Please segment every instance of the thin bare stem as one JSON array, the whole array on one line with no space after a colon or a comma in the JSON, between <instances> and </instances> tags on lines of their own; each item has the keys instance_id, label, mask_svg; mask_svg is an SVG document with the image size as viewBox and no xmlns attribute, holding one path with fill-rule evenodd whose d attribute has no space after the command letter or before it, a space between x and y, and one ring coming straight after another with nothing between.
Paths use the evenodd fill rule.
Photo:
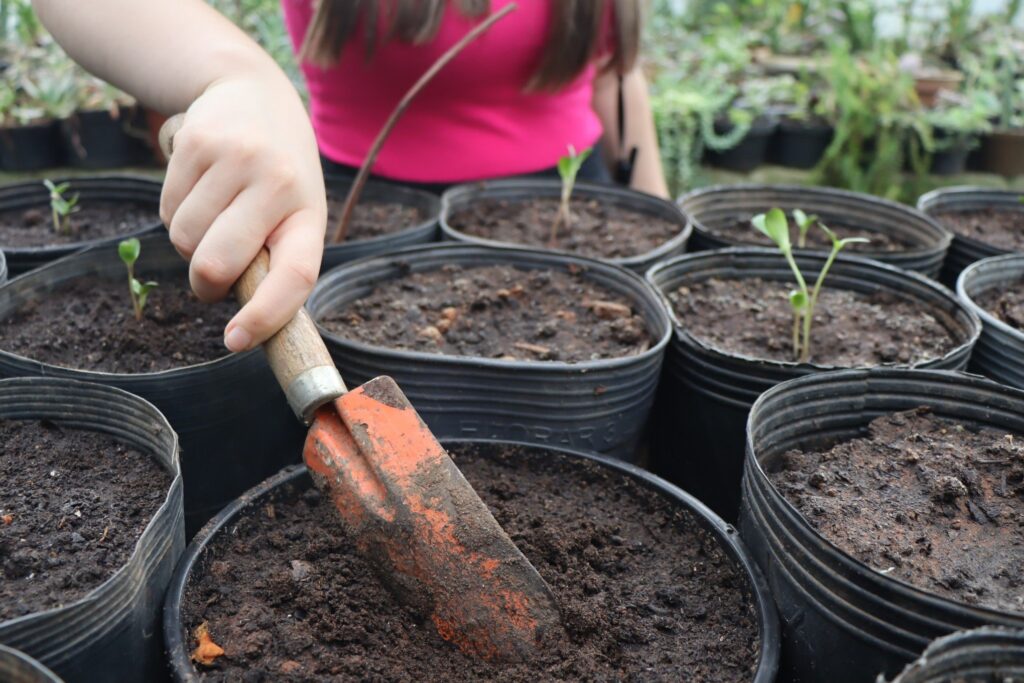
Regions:
<instances>
[{"instance_id":1,"label":"thin bare stem","mask_svg":"<svg viewBox=\"0 0 1024 683\"><path fill-rule=\"evenodd\" d=\"M346 236L354 208L359 198L377 156L381 148L400 117L423 88L454 58L498 21L517 8L516 3L510 3L479 24L441 56L434 63L406 93L396 107L374 141L350 189L343 208L342 213L332 237L333 244L343 242Z\"/></svg>"}]
</instances>

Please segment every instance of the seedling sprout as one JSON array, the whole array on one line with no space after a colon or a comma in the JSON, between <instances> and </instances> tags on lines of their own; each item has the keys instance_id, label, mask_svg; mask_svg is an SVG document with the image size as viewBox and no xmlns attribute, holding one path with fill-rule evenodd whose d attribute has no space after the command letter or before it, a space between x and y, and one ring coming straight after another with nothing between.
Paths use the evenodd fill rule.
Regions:
<instances>
[{"instance_id":1,"label":"seedling sprout","mask_svg":"<svg viewBox=\"0 0 1024 683\"><path fill-rule=\"evenodd\" d=\"M49 198L54 231L61 235L67 235L71 233L70 219L71 215L79 210L78 202L79 194L75 194L69 198L65 194L70 186L70 182L63 182L59 184L55 184L48 179L44 179L43 184L49 192Z\"/></svg>"},{"instance_id":2,"label":"seedling sprout","mask_svg":"<svg viewBox=\"0 0 1024 683\"><path fill-rule=\"evenodd\" d=\"M794 209L792 214L799 231L798 248L806 248L806 237L811 227L818 222L818 215L813 215L809 216L800 209Z\"/></svg>"},{"instance_id":3,"label":"seedling sprout","mask_svg":"<svg viewBox=\"0 0 1024 683\"><path fill-rule=\"evenodd\" d=\"M584 162L591 152L589 148L582 151L578 154L573 146L569 144L567 156L563 157L558 161L557 168L562 181L561 196L558 213L552 227L549 243L549 247L554 247L556 243L559 226L571 227L573 219L569 204L577 176Z\"/></svg>"},{"instance_id":4,"label":"seedling sprout","mask_svg":"<svg viewBox=\"0 0 1024 683\"><path fill-rule=\"evenodd\" d=\"M809 226L815 224L823 230L832 242L831 251L823 267L819 273L812 290L808 290L806 281L793 256L788 223L785 214L781 209L773 208L768 213L755 216L752 220L754 227L771 239L785 258L797 281L797 288L789 292L789 301L794 314L792 332L793 356L800 362L809 362L811 353L811 332L813 318L819 295L828 272L840 251L850 244L869 242L866 238L857 237L840 239L833 231L815 218L807 218L803 211L795 210L794 214L799 226L803 215L803 221ZM805 229L801 227L801 239L805 234Z\"/></svg>"},{"instance_id":5,"label":"seedling sprout","mask_svg":"<svg viewBox=\"0 0 1024 683\"><path fill-rule=\"evenodd\" d=\"M129 282L129 290L132 301L134 313L136 320L141 321L149 292L158 286L158 282L150 281L143 283L136 279L134 273L134 266L140 254L141 248L140 241L136 238L131 238L120 242L118 246L118 254L127 267Z\"/></svg>"}]
</instances>

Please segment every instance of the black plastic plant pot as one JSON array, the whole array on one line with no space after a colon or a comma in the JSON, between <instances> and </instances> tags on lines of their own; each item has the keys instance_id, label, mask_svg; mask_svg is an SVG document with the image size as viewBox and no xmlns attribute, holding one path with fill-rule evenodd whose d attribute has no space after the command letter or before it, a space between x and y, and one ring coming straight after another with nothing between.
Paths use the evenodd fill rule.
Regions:
<instances>
[{"instance_id":1,"label":"black plastic plant pot","mask_svg":"<svg viewBox=\"0 0 1024 683\"><path fill-rule=\"evenodd\" d=\"M834 130L832 126L822 122L800 121L784 118L780 121L769 148L768 161L780 166L801 169L811 169L820 162L833 138Z\"/></svg>"},{"instance_id":2,"label":"black plastic plant pot","mask_svg":"<svg viewBox=\"0 0 1024 683\"><path fill-rule=\"evenodd\" d=\"M936 370L873 369L840 371L807 376L782 384L765 393L751 409L740 521L741 535L768 579L783 623L782 677L787 680L857 683L874 680L878 674L895 675L918 656L933 639L960 630L989 625L1024 628L1024 613L999 611L957 602L917 588L867 567L825 539L776 489L766 474L785 452L795 448L812 449L862 436L869 422L880 415L929 406L935 416L1020 433L1024 428L1024 392L975 376Z\"/></svg>"},{"instance_id":3,"label":"black plastic plant pot","mask_svg":"<svg viewBox=\"0 0 1024 683\"><path fill-rule=\"evenodd\" d=\"M679 224L679 230L672 238L648 252L627 257L600 259L605 262L620 266L641 274L658 261L684 252L691 232L687 219L672 202L644 193L616 186L579 182L574 187L573 198L592 199L640 213L658 217ZM558 180L536 179L510 179L461 185L450 188L442 197L441 229L444 239L479 245L525 247L521 245L487 239L467 234L451 226L448 221L451 215L476 202L488 200L522 200L539 197L560 197L562 183Z\"/></svg>"},{"instance_id":4,"label":"black plastic plant pot","mask_svg":"<svg viewBox=\"0 0 1024 683\"><path fill-rule=\"evenodd\" d=\"M744 584L744 591L751 596L759 632L758 660L752 683L773 683L778 666L780 634L776 609L761 573L747 550L739 540L735 529L725 523L699 501L684 491L637 467L609 458L570 450L510 442L483 440L447 440L442 443L448 448L472 447L486 457L488 447L518 446L525 449L524 455L553 460L590 461L607 470L609 477L628 479L668 500L690 515L713 536L737 569ZM282 496L297 495L313 485L304 465L287 468L248 492L210 521L191 542L175 573L166 597L164 611L164 637L174 680L183 683L198 683L202 678L190 658L190 641L182 617L183 601L186 593L202 573L208 570L214 547L220 539L230 534L242 518L264 509L267 504Z\"/></svg>"},{"instance_id":5,"label":"black plastic plant pot","mask_svg":"<svg viewBox=\"0 0 1024 683\"><path fill-rule=\"evenodd\" d=\"M65 368L24 357L0 349L0 377L29 376L59 376L121 388L149 400L165 415L181 440L186 526L189 536L236 496L284 466L300 460L305 431L293 415L267 363L261 348L238 354L228 354L214 361L157 372L122 374ZM60 260L15 279L0 288L0 319L11 315L25 304L83 276L97 276L123 283L127 274L114 246L95 248ZM164 231L141 238L146 276L165 283L173 278L186 279L188 266L172 247Z\"/></svg>"},{"instance_id":6,"label":"black plastic plant pot","mask_svg":"<svg viewBox=\"0 0 1024 683\"><path fill-rule=\"evenodd\" d=\"M1009 254L981 260L967 267L960 275L957 285L957 292L962 301L978 315L982 323L982 332L972 355L970 369L1001 383L1024 389L1024 333L999 319L977 303L977 298L987 292L1011 290L1024 278L1024 255Z\"/></svg>"},{"instance_id":7,"label":"black plastic plant pot","mask_svg":"<svg viewBox=\"0 0 1024 683\"><path fill-rule=\"evenodd\" d=\"M60 139L58 122L54 121L29 125L0 128L0 169L13 172L32 171L60 166L64 160L63 147Z\"/></svg>"},{"instance_id":8,"label":"black plastic plant pot","mask_svg":"<svg viewBox=\"0 0 1024 683\"><path fill-rule=\"evenodd\" d=\"M671 328L669 318L656 294L637 274L607 263L560 253L460 244L416 247L342 266L323 276L306 304L315 321L370 293L376 284L412 272L431 271L452 265L469 267L499 264L526 270L540 269L579 270L589 279L631 301L635 311L645 319L652 340L650 348L637 355L577 362L506 360L445 355L372 346L340 337L320 327L338 369L351 387L380 375L393 376L436 436L452 438L496 438L570 447L609 454L628 460L635 458L635 447L646 426Z\"/></svg>"},{"instance_id":9,"label":"black plastic plant pot","mask_svg":"<svg viewBox=\"0 0 1024 683\"><path fill-rule=\"evenodd\" d=\"M705 161L711 166L742 173L747 173L756 169L766 161L770 145L778 124L776 119L769 117L757 117L746 135L733 147L721 150L706 148ZM726 134L731 130L732 124L727 121L715 121L715 130L719 135Z\"/></svg>"},{"instance_id":10,"label":"black plastic plant pot","mask_svg":"<svg viewBox=\"0 0 1024 683\"><path fill-rule=\"evenodd\" d=\"M37 377L0 380L0 419L25 419L46 420L73 428L106 433L153 457L172 477L166 497L145 528L126 562L107 580L81 598L61 606L0 622L0 643L27 654L66 680L108 682L160 680L165 665L159 636L162 600L174 568L185 547L182 511L182 481L178 458L178 440L165 417L150 403L116 388L58 378ZM0 680L8 681L1 673L4 665L0 663Z\"/></svg>"},{"instance_id":11,"label":"black plastic plant pot","mask_svg":"<svg viewBox=\"0 0 1024 683\"><path fill-rule=\"evenodd\" d=\"M417 210L419 220L404 226L393 232L369 238L346 241L340 244L327 244L324 250L321 273L344 263L366 257L390 252L405 247L434 242L438 237L438 227L441 210L440 197L427 191L384 182L367 181L360 197L360 202L368 201L386 204L396 204ZM351 178L326 176L325 181L329 196L338 199L338 213L351 185ZM328 236L336 226L328 224Z\"/></svg>"},{"instance_id":12,"label":"black plastic plant pot","mask_svg":"<svg viewBox=\"0 0 1024 683\"><path fill-rule=\"evenodd\" d=\"M132 134L131 127L136 119L134 108L124 108L115 113L107 110L89 111L78 111L61 123L61 133L67 159L72 166L90 169L106 169L130 166L141 162L147 149L144 142L144 132Z\"/></svg>"},{"instance_id":13,"label":"black plastic plant pot","mask_svg":"<svg viewBox=\"0 0 1024 683\"><path fill-rule=\"evenodd\" d=\"M938 275L953 235L930 217L905 205L864 194L829 188L776 185L741 184L705 188L685 194L679 200L679 205L692 221L694 232L691 241L691 251L758 244L755 229L750 227L750 241L731 240L720 233L724 228L776 207L789 211L798 207L810 215L817 215L820 220L842 236L847 229L860 229L884 234L910 245L907 249L898 251L871 250L870 245L856 251L857 255L933 277Z\"/></svg>"},{"instance_id":14,"label":"black plastic plant pot","mask_svg":"<svg viewBox=\"0 0 1024 683\"><path fill-rule=\"evenodd\" d=\"M122 235L101 239L44 246L20 247L1 245L6 255L9 270L12 277L29 271L49 262L89 247L106 244L113 244L127 237L138 236L162 228L158 215L162 183L149 178L120 175L53 178L57 184L67 181L71 183L68 192L79 195L79 205L86 205L91 201L116 203L121 202L152 206L155 219L130 228ZM50 215L49 192L40 180L0 186L0 212L15 212L36 209L42 212L45 217Z\"/></svg>"},{"instance_id":15,"label":"black plastic plant pot","mask_svg":"<svg viewBox=\"0 0 1024 683\"><path fill-rule=\"evenodd\" d=\"M654 413L650 453L652 470L697 496L727 520L735 520L739 503L744 447L744 429L750 408L762 393L777 384L796 377L836 369L832 366L761 359L727 353L702 341L678 319L667 296L680 287L714 278L727 279L753 278L790 283L793 277L784 259L774 249L736 248L687 255L656 266L646 276L661 294L673 319L675 333L668 349ZM981 329L979 318L947 289L921 275L859 257L840 255L830 270L826 287L864 293L886 292L917 302L944 323L959 343L946 354L916 366L964 370ZM795 258L802 272L819 272L826 257L805 252Z\"/></svg>"},{"instance_id":16,"label":"black plastic plant pot","mask_svg":"<svg viewBox=\"0 0 1024 683\"><path fill-rule=\"evenodd\" d=\"M34 659L19 651L0 644L0 681L7 683L63 683L57 675Z\"/></svg>"},{"instance_id":17,"label":"black plastic plant pot","mask_svg":"<svg viewBox=\"0 0 1024 683\"><path fill-rule=\"evenodd\" d=\"M983 627L956 633L938 639L929 645L921 657L893 679L890 683L945 683L949 682L982 683L1012 683L1024 680L1024 631L994 627ZM887 683L881 675L876 683Z\"/></svg>"},{"instance_id":18,"label":"black plastic plant pot","mask_svg":"<svg viewBox=\"0 0 1024 683\"><path fill-rule=\"evenodd\" d=\"M934 190L920 197L916 205L919 210L939 220L938 215L945 212L973 211L991 209L1017 211L1024 213L1024 206L1020 201L1021 194L1015 191L999 190L978 187L958 186ZM1013 252L1006 249L990 245L974 238L961 235L953 232L953 240L942 268L941 281L951 287L955 286L959 275L967 266L982 259Z\"/></svg>"}]
</instances>

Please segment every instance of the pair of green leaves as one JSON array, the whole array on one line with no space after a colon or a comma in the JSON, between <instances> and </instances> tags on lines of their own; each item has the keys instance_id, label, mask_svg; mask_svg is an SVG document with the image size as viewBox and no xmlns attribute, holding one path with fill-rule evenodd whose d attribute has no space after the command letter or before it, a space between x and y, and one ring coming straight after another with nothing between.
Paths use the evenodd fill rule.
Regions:
<instances>
[{"instance_id":1,"label":"pair of green leaves","mask_svg":"<svg viewBox=\"0 0 1024 683\"><path fill-rule=\"evenodd\" d=\"M813 289L809 290L804 277L794 258L789 224L784 212L778 208L773 208L765 214L756 215L752 220L754 227L771 239L785 258L799 286L789 292L789 301L795 317L793 338L794 354L800 362L808 362L810 358L811 337L810 333L815 307L826 276L840 251L851 244L870 242L865 237L840 238L815 216L809 216L800 209L794 209L793 216L799 231L799 247L805 246L807 233L814 224L822 229L829 238L832 244L830 253L818 276Z\"/></svg>"},{"instance_id":2,"label":"pair of green leaves","mask_svg":"<svg viewBox=\"0 0 1024 683\"><path fill-rule=\"evenodd\" d=\"M149 293L158 286L158 282L150 281L142 283L134 276L134 266L139 257L141 250L141 243L136 237L119 242L118 249L119 257L127 267L129 279L129 289L132 300L134 313L137 320L141 320Z\"/></svg>"},{"instance_id":3,"label":"pair of green leaves","mask_svg":"<svg viewBox=\"0 0 1024 683\"><path fill-rule=\"evenodd\" d=\"M578 154L573 146L569 144L567 156L560 158L557 164L557 169L562 182L560 203L557 215L552 227L548 246L553 248L556 244L558 230L561 225L570 226L572 222L572 216L570 208L570 202L576 179L581 167L592 151L589 147Z\"/></svg>"},{"instance_id":4,"label":"pair of green leaves","mask_svg":"<svg viewBox=\"0 0 1024 683\"><path fill-rule=\"evenodd\" d=\"M43 183L48 191L54 230L60 234L67 234L70 226L70 215L79 210L78 203L80 194L77 193L70 197L64 196L70 187L70 182L54 183L48 179L44 179Z\"/></svg>"}]
</instances>

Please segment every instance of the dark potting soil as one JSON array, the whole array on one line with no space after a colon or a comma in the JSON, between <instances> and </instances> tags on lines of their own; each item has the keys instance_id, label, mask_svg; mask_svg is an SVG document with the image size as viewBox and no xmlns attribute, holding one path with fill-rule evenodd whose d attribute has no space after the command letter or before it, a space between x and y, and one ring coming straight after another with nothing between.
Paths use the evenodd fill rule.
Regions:
<instances>
[{"instance_id":1,"label":"dark potting soil","mask_svg":"<svg viewBox=\"0 0 1024 683\"><path fill-rule=\"evenodd\" d=\"M820 365L855 367L885 364L913 364L940 357L955 348L959 343L945 326L920 303L881 291L870 295L851 291L827 288L820 292L812 327L811 361ZM765 360L792 361L792 328L793 316L788 297L792 284L756 278L734 279L711 279L681 287L668 295L678 316L689 334L724 352Z\"/></svg>"},{"instance_id":2,"label":"dark potting soil","mask_svg":"<svg viewBox=\"0 0 1024 683\"><path fill-rule=\"evenodd\" d=\"M191 631L206 621L211 638L227 653L206 670L205 680L214 681L547 681L751 681L758 657L758 631L755 612L743 579L710 535L691 516L635 484L594 465L529 455L511 447L495 457L485 457L464 446L453 452L457 463L499 522L551 587L567 632L546 642L535 662L498 666L467 658L439 637L432 625L396 602L354 550L329 503L314 488L250 510L214 541L201 575L193 578L185 597L183 623Z\"/></svg>"},{"instance_id":3,"label":"dark potting soil","mask_svg":"<svg viewBox=\"0 0 1024 683\"><path fill-rule=\"evenodd\" d=\"M574 274L556 269L522 270L512 266L496 265L465 268L451 264L434 271L413 273L378 284L371 293L321 318L319 322L334 334L347 339L388 348L456 355L507 359L577 361L633 355L646 351L652 341L643 317L636 313L627 299L587 279L581 271Z\"/></svg>"},{"instance_id":4,"label":"dark potting soil","mask_svg":"<svg viewBox=\"0 0 1024 683\"><path fill-rule=\"evenodd\" d=\"M356 241L398 232L416 226L424 220L418 208L394 202L382 202L362 199L356 204L345 241ZM332 242L332 236L342 212L345 196L335 197L328 195L328 217L326 237L328 245Z\"/></svg>"},{"instance_id":5,"label":"dark potting soil","mask_svg":"<svg viewBox=\"0 0 1024 683\"><path fill-rule=\"evenodd\" d=\"M846 248L850 251L871 252L888 252L905 251L915 246L897 237L859 225L849 225L826 221L827 226L841 238L859 237L868 239L870 243L853 243ZM704 223L711 233L731 243L746 245L773 246L771 240L753 227L750 221L754 214L722 219L714 224ZM831 242L826 233L815 225L806 234L806 248L827 250L831 248ZM799 232L788 210L787 211L791 226L790 230L793 246L798 244Z\"/></svg>"},{"instance_id":6,"label":"dark potting soil","mask_svg":"<svg viewBox=\"0 0 1024 683\"><path fill-rule=\"evenodd\" d=\"M680 233L683 228L680 224L660 217L592 198L576 198L570 204L574 221L570 228L560 227L554 247L580 255L599 258L621 258L635 256L651 251ZM560 202L557 198L539 197L521 200L480 200L451 215L448 220L451 227L469 235L497 241L541 247L549 247L552 227L556 219Z\"/></svg>"},{"instance_id":7,"label":"dark potting soil","mask_svg":"<svg viewBox=\"0 0 1024 683\"><path fill-rule=\"evenodd\" d=\"M966 211L949 211L936 214L936 218L956 234L974 239L995 247L1011 251L1024 251L1024 209L989 209Z\"/></svg>"},{"instance_id":8,"label":"dark potting soil","mask_svg":"<svg viewBox=\"0 0 1024 683\"><path fill-rule=\"evenodd\" d=\"M769 475L774 484L820 533L837 546L874 570L946 598L1004 611L1024 612L1024 581L1020 570L1024 563L1024 437L1001 430L983 428L936 417L924 408L882 416L871 422L868 436L840 444L824 452L788 452L778 470Z\"/></svg>"},{"instance_id":9,"label":"dark potting soil","mask_svg":"<svg viewBox=\"0 0 1024 683\"><path fill-rule=\"evenodd\" d=\"M0 577L0 621L64 605L78 599L107 580L128 560L139 537L165 498L171 477L155 460L105 434L62 427L49 422L0 420Z\"/></svg>"},{"instance_id":10,"label":"dark potting soil","mask_svg":"<svg viewBox=\"0 0 1024 683\"><path fill-rule=\"evenodd\" d=\"M54 291L27 302L15 313L0 321L0 349L42 362L75 369L119 373L139 373L156 372L218 359L228 353L223 344L223 329L237 309L232 299L210 305L202 303L193 295L184 274L179 279L159 278L159 286L150 292L142 321L135 320L126 280L110 281L91 276L77 279ZM146 278L145 270L141 269L137 276Z\"/></svg>"},{"instance_id":11,"label":"dark potting soil","mask_svg":"<svg viewBox=\"0 0 1024 683\"><path fill-rule=\"evenodd\" d=\"M1024 331L1024 280L1018 280L983 292L974 298L977 305L1004 323L1020 330Z\"/></svg>"},{"instance_id":12,"label":"dark potting soil","mask_svg":"<svg viewBox=\"0 0 1024 683\"><path fill-rule=\"evenodd\" d=\"M157 206L149 204L117 202L83 201L79 210L72 214L70 220L70 234L64 235L55 232L49 205L23 210L0 212L0 246L11 248L36 247L68 244L100 239L131 233L147 225L159 224L160 220ZM72 183L71 191L73 196L74 187Z\"/></svg>"}]
</instances>

